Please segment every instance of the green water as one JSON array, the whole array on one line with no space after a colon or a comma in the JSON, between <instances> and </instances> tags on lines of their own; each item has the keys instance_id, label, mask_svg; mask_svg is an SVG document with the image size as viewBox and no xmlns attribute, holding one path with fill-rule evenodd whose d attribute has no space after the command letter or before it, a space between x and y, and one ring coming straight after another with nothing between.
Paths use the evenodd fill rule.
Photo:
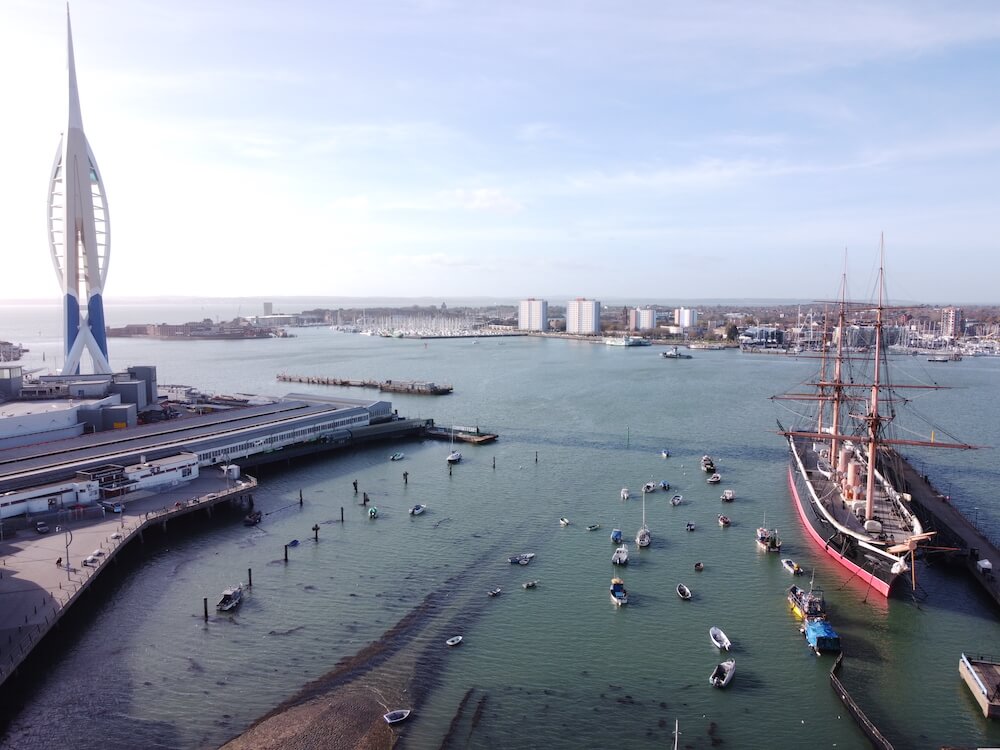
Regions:
<instances>
[{"instance_id":1,"label":"green water","mask_svg":"<svg viewBox=\"0 0 1000 750\"><path fill-rule=\"evenodd\" d=\"M466 642L446 652L402 736L405 748L439 747L467 690L473 692L451 746L573 748L627 742L633 747L669 747L677 718L685 747L860 748L868 745L828 684L831 659L811 656L784 599L791 580L776 557L757 552L753 530L764 521L780 530L785 554L816 575L847 653L842 679L897 748L1000 744L1000 729L986 724L957 674L961 651L993 651L999 631L994 607L963 576L921 565L919 603L903 591L886 603L812 548L790 506L783 439L774 433L775 418L790 419L769 397L808 378L815 361L702 350L691 360L661 360L655 348L623 348L538 338L415 341L380 339L309 328L294 339L220 343L113 340L116 363L157 364L161 383L188 383L205 390L277 394L311 389L275 383L276 372L381 379L426 379L455 385L451 397L393 396L399 414L490 429L502 435L496 445L462 447L465 459L448 474L446 443L429 441L365 447L268 475L255 498L268 515L261 527L225 526L186 536L173 535L133 569L120 572L101 611L67 638L57 665L38 684L6 736L11 747L205 747L219 744L380 635L435 592L430 614L446 637L459 627ZM919 362L900 363L961 388L921 400L920 407L968 440L989 445L1000 407L987 396L1000 371L1000 360L967 360L927 373ZM919 456L921 464L990 530L1000 518L988 486L996 486L997 472L985 452ZM254 569L254 588L237 615L201 622L201 602L244 575ZM621 527L632 548L631 564L622 572L632 601L619 611L609 602L613 527ZM707 636L710 625L720 625L734 642L737 676L724 692L709 687L708 676L720 658ZM645 498L653 545L638 553L631 542L642 519L641 484L665 479L675 488ZM367 521L350 488L355 477L381 512L378 521ZM713 455L724 482L709 487L697 461L704 452ZM529 550L537 555L529 567L509 566L506 556ZM284 565L281 548L291 538L306 540ZM683 603L673 591L679 581L693 589L694 600ZM373 391L316 388L317 392L364 397ZM723 506L718 497L726 486L736 490L736 503ZM429 509L416 519L405 511L419 501ZM734 520L727 530L715 523L722 511ZM686 498L678 508L667 502L675 490ZM633 490L630 502L618 500L623 485ZM528 578L541 581L534 591L519 587ZM321 527L319 544L309 539L315 522ZM398 449L407 455L402 463L387 460ZM505 592L494 600L485 595L495 585Z\"/></svg>"}]
</instances>

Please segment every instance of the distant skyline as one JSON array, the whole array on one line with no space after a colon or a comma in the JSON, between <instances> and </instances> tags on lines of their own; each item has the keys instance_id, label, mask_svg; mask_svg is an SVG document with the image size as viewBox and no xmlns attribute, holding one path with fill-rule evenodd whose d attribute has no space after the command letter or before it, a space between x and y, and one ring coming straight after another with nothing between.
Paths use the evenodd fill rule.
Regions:
<instances>
[{"instance_id":1,"label":"distant skyline","mask_svg":"<svg viewBox=\"0 0 1000 750\"><path fill-rule=\"evenodd\" d=\"M228 3L74 0L71 9L83 125L105 180L114 232L105 300L155 296L237 297L544 298L557 305L578 296L602 300L815 300L835 296L846 248L851 297L866 297L873 282L880 234L884 231L891 298L956 305L998 302L1000 131L1000 6L990 2L684 3L677 2L496 4L472 1ZM59 298L45 233L46 190L54 153L67 123L66 6L62 0L5 0L0 6L0 91L5 111L0 127L6 162L0 189L5 243L0 300Z\"/></svg>"}]
</instances>

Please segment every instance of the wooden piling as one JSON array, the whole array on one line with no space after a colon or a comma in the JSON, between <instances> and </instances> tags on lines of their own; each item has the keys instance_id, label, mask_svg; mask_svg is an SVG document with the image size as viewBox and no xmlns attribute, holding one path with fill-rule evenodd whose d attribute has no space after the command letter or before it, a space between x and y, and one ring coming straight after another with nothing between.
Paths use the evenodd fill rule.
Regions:
<instances>
[{"instance_id":1,"label":"wooden piling","mask_svg":"<svg viewBox=\"0 0 1000 750\"><path fill-rule=\"evenodd\" d=\"M284 562L288 563L288 546L286 543L284 546Z\"/></svg>"},{"instance_id":2,"label":"wooden piling","mask_svg":"<svg viewBox=\"0 0 1000 750\"><path fill-rule=\"evenodd\" d=\"M300 487L299 494L299 504L301 508L303 505L303 492L301 488Z\"/></svg>"},{"instance_id":3,"label":"wooden piling","mask_svg":"<svg viewBox=\"0 0 1000 750\"><path fill-rule=\"evenodd\" d=\"M314 541L318 542L318 532L320 528L318 524L314 524L313 528L312 526L312 530L314 533Z\"/></svg>"},{"instance_id":4,"label":"wooden piling","mask_svg":"<svg viewBox=\"0 0 1000 750\"><path fill-rule=\"evenodd\" d=\"M495 455L492 460L492 467L495 471L496 466L496 462Z\"/></svg>"},{"instance_id":5,"label":"wooden piling","mask_svg":"<svg viewBox=\"0 0 1000 750\"><path fill-rule=\"evenodd\" d=\"M345 507L341 506L340 511L341 519L340 517L340 521L343 525L344 521L344 508Z\"/></svg>"},{"instance_id":6,"label":"wooden piling","mask_svg":"<svg viewBox=\"0 0 1000 750\"><path fill-rule=\"evenodd\" d=\"M204 596L203 601L204 617L204 621L207 622L209 617L208 610L208 598Z\"/></svg>"},{"instance_id":7,"label":"wooden piling","mask_svg":"<svg viewBox=\"0 0 1000 750\"><path fill-rule=\"evenodd\" d=\"M252 568L248 568L248 587L252 587Z\"/></svg>"}]
</instances>

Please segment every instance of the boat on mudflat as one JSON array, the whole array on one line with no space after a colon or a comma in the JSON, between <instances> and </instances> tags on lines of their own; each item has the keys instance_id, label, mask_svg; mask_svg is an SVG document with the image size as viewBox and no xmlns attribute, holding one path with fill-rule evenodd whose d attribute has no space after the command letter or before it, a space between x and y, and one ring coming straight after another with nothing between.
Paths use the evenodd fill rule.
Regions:
<instances>
[{"instance_id":1,"label":"boat on mudflat","mask_svg":"<svg viewBox=\"0 0 1000 750\"><path fill-rule=\"evenodd\" d=\"M794 506L811 540L857 579L887 597L897 579L911 569L906 556L928 536L906 500L926 479L897 452L897 446L968 449L975 446L935 439L933 430L928 439L898 439L890 432L893 422L905 414L905 404L913 400L908 391L902 396L888 375L888 335L884 264L882 260L878 275L878 300L849 304L842 286L838 313L824 337L820 371L812 379L816 392L775 397L813 403L817 413L803 416L803 424L787 429L778 422L779 431L785 436L789 451L788 482ZM907 388L938 387L907 384Z\"/></svg>"},{"instance_id":2,"label":"boat on mudflat","mask_svg":"<svg viewBox=\"0 0 1000 750\"><path fill-rule=\"evenodd\" d=\"M251 512L245 516L243 521L245 526L253 526L259 524L262 520L263 515L261 511L257 510Z\"/></svg>"},{"instance_id":3,"label":"boat on mudflat","mask_svg":"<svg viewBox=\"0 0 1000 750\"><path fill-rule=\"evenodd\" d=\"M384 721L389 725L399 723L407 719L411 715L412 711L411 709L401 709L397 710L391 711L383 715Z\"/></svg>"}]
</instances>

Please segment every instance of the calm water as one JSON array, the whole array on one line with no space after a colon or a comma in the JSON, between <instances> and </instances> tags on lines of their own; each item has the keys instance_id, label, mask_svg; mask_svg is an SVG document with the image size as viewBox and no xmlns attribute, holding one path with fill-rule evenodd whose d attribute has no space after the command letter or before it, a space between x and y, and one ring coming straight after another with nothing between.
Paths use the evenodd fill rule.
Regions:
<instances>
[{"instance_id":1,"label":"calm water","mask_svg":"<svg viewBox=\"0 0 1000 750\"><path fill-rule=\"evenodd\" d=\"M4 738L7 747L210 747L220 744L339 661L377 638L450 578L458 580L432 613L445 637L462 631L464 646L444 654L441 673L405 734L406 747L438 747L466 691L487 699L480 723L466 727L468 746L576 748L629 740L630 747L669 747L674 718L680 719L683 746L708 748L720 739L729 747L867 747L828 684L829 659L811 656L784 601L791 580L775 557L757 553L752 531L764 520L780 529L787 550L823 587L848 656L842 678L897 747L1000 745L1000 729L986 724L956 672L960 651L994 651L999 634L994 607L960 575L922 565L920 604L904 593L886 604L810 547L789 503L783 440L773 432L775 419L790 417L767 398L809 378L814 362L786 358L697 351L690 361L664 361L653 351L531 338L415 342L374 338L308 328L293 339L226 343L111 340L114 364L156 364L161 382L188 383L205 390L283 394L276 372L367 378L427 379L455 384L452 397L393 397L400 414L488 428L502 435L492 447L463 446L464 461L448 476L445 443L425 442L370 446L269 475L255 496L266 522L253 530L234 524L168 539L107 586L106 606L66 637L57 658ZM912 377L958 387L921 398L918 407L970 442L996 444L998 360L968 360L943 366L903 360ZM997 537L1000 515L988 491L1000 481L988 451L917 457L940 485ZM634 601L621 611L608 602L612 527L632 538L641 522L640 485L668 479L687 501L673 508L662 491L646 496L646 515L654 540L622 573ZM59 353L58 323L24 323L20 312L7 320L4 336L32 347L28 366ZM237 615L201 622L201 602L244 575L254 569L254 589ZM706 631L720 624L734 641L738 675L726 692L710 688L707 677L719 659ZM717 527L720 488L706 485L696 459L711 453L738 500L725 509L735 522L729 530ZM365 520L350 486L355 477L382 513L377 523ZM291 538L307 539L313 523L321 524L320 543L305 542L284 566L281 546ZM538 553L530 567L509 566L506 556L524 550ZM673 591L680 580L694 589L694 601L681 602ZM430 508L414 519L405 510L418 501ZM619 502L620 487L630 486L634 500ZM386 460L393 450L406 451L402 464ZM541 580L533 592L519 588L528 578ZM505 589L497 600L484 595L493 585ZM346 524L332 523L345 506Z\"/></svg>"}]
</instances>

